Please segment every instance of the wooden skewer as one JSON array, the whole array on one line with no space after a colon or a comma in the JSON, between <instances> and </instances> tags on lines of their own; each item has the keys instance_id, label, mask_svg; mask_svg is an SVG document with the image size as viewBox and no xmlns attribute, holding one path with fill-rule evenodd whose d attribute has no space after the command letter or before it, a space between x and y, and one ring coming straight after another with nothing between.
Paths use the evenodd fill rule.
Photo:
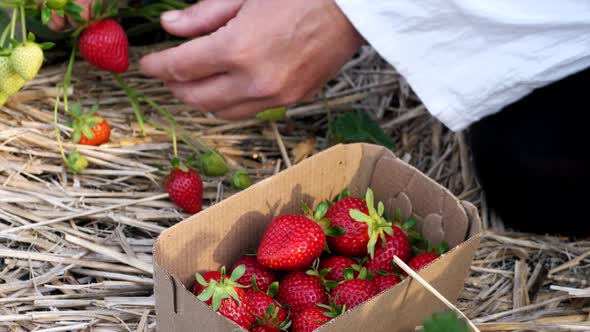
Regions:
<instances>
[{"instance_id":1,"label":"wooden skewer","mask_svg":"<svg viewBox=\"0 0 590 332\"><path fill-rule=\"evenodd\" d=\"M446 305L448 307L457 313L465 319L474 332L481 332L461 311L448 300L426 281L421 277L412 269L404 262L396 256L394 256L394 262L410 276L416 280L430 292Z\"/></svg>"}]
</instances>

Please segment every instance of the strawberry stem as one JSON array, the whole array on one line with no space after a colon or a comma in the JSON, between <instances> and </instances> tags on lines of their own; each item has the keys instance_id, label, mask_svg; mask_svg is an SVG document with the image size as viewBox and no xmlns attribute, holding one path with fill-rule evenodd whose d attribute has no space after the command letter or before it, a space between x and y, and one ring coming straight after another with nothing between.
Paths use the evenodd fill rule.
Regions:
<instances>
[{"instance_id":1,"label":"strawberry stem","mask_svg":"<svg viewBox=\"0 0 590 332\"><path fill-rule=\"evenodd\" d=\"M64 88L64 110L67 114L72 115L69 110L68 99L68 91L71 84L71 78L75 61L75 59L77 51L77 39L73 39L73 45L66 73L64 79L63 90Z\"/></svg>"},{"instance_id":2,"label":"strawberry stem","mask_svg":"<svg viewBox=\"0 0 590 332\"><path fill-rule=\"evenodd\" d=\"M58 97L57 95L56 100L54 107L54 125L55 129L56 137L60 151L62 158L67 164L67 160L68 161L64 151L63 144L61 140L61 132L59 128L58 118L59 100L59 95Z\"/></svg>"},{"instance_id":3,"label":"strawberry stem","mask_svg":"<svg viewBox=\"0 0 590 332\"><path fill-rule=\"evenodd\" d=\"M26 18L25 14L24 5L25 4L21 4L19 10L20 8L20 12L22 35L22 41L24 44L27 40Z\"/></svg>"},{"instance_id":4,"label":"strawberry stem","mask_svg":"<svg viewBox=\"0 0 590 332\"><path fill-rule=\"evenodd\" d=\"M15 38L16 26L17 18L18 14L18 10L15 8L14 10L13 8L13 13L12 17L11 24L10 36L11 40Z\"/></svg>"},{"instance_id":5,"label":"strawberry stem","mask_svg":"<svg viewBox=\"0 0 590 332\"><path fill-rule=\"evenodd\" d=\"M112 73L114 77L124 91L128 96L135 114L143 136L147 135L146 134L144 123L143 115L141 110L136 91L129 87L120 75L116 73Z\"/></svg>"},{"instance_id":6,"label":"strawberry stem","mask_svg":"<svg viewBox=\"0 0 590 332\"><path fill-rule=\"evenodd\" d=\"M4 30L0 39L0 48L3 47L4 47L6 40L10 31L10 25L7 25L4 29Z\"/></svg>"},{"instance_id":7,"label":"strawberry stem","mask_svg":"<svg viewBox=\"0 0 590 332\"><path fill-rule=\"evenodd\" d=\"M160 106L150 98L144 95L140 96L140 100L143 100L165 117L169 120L171 126L170 131L172 136L173 144L174 158L178 158L177 138L177 134L176 130L177 126L177 123L173 115L166 110Z\"/></svg>"}]
</instances>

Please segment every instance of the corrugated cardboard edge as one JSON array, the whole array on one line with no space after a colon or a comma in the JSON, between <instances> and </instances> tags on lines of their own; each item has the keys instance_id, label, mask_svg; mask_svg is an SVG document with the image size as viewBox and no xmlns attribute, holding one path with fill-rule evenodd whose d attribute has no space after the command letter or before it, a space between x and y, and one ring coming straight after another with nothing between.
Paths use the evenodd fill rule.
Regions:
<instances>
[{"instance_id":1,"label":"corrugated cardboard edge","mask_svg":"<svg viewBox=\"0 0 590 332\"><path fill-rule=\"evenodd\" d=\"M231 331L241 330L234 323L220 317L212 312L207 306L194 299L190 291L188 291L181 281L172 276L169 272L158 264L157 247L161 239L178 227L178 225L189 223L199 218L201 215L196 215L163 232L156 241L154 248L155 279L157 318L159 326L166 326L168 332L172 326L179 325L192 326L184 324L180 321L187 318L187 311L183 316L182 311L187 310L191 312L190 317L199 316L199 321L207 326L217 326L216 330ZM362 178L356 178L350 190L357 194L362 194L359 189L367 186L372 178L375 164L384 157L397 159L391 152L382 148L368 145L361 145L362 155L366 154L374 157L374 161L362 166L366 169L373 169L373 171L364 173ZM473 238L449 252L447 257L456 255L455 251L471 251L469 244L478 241L479 219L475 210L476 223L471 219L469 236ZM350 149L358 149L359 145L336 146L315 156L320 156L328 153L343 152L348 153ZM442 258L424 270L426 274L441 263L445 262L448 258ZM250 189L224 200L230 204L232 199L239 199L239 195L251 194ZM251 188L267 186L275 177L260 182ZM291 169L283 172L277 176L288 177L290 172L296 171ZM464 204L467 216L473 217L472 211L467 211L469 204ZM405 287L401 286L388 291L399 291ZM307 160L299 164L312 163L312 160ZM333 323L337 323L345 319L337 319ZM398 331L389 327L388 331ZM324 329L333 328L331 324ZM472 257L467 259L471 263ZM438 184L434 183L435 186L440 187ZM472 255L476 251L473 249Z\"/></svg>"}]
</instances>

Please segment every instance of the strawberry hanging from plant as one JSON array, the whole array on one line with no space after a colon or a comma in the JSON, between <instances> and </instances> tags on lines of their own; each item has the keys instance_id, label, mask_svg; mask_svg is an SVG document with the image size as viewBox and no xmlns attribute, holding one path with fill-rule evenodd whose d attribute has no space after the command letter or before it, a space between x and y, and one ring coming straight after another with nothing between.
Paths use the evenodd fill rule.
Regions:
<instances>
[{"instance_id":1,"label":"strawberry hanging from plant","mask_svg":"<svg viewBox=\"0 0 590 332\"><path fill-rule=\"evenodd\" d=\"M114 73L123 73L127 71L129 66L129 45L127 36L121 25L113 19L104 19L91 24L82 33L79 40L79 47L80 53L86 61L99 69Z\"/></svg>"}]
</instances>

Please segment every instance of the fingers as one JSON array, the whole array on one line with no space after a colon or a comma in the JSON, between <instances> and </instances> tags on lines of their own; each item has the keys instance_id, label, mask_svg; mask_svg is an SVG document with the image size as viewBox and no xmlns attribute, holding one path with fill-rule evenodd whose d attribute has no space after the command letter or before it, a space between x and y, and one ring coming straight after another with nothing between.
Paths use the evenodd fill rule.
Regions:
<instances>
[{"instance_id":1,"label":"fingers","mask_svg":"<svg viewBox=\"0 0 590 332\"><path fill-rule=\"evenodd\" d=\"M216 35L209 35L192 40L179 46L145 56L140 62L141 69L145 75L155 77L168 82L176 82L185 83L200 80L216 74L219 74L227 70L227 65L224 60L222 49L218 44L218 40Z\"/></svg>"},{"instance_id":2,"label":"fingers","mask_svg":"<svg viewBox=\"0 0 590 332\"><path fill-rule=\"evenodd\" d=\"M231 105L247 101L250 98L244 94L245 89L241 86L243 81L230 74L222 74L199 81L187 83L181 83L171 82L167 83L167 87L171 90L172 94L184 103L189 105L201 112L217 112L218 110L227 108Z\"/></svg>"},{"instance_id":3,"label":"fingers","mask_svg":"<svg viewBox=\"0 0 590 332\"><path fill-rule=\"evenodd\" d=\"M184 10L171 11L163 14L161 18L161 23L164 29L174 35L184 37L191 37L212 32L224 25L235 16L245 1L246 0L204 0Z\"/></svg>"}]
</instances>

